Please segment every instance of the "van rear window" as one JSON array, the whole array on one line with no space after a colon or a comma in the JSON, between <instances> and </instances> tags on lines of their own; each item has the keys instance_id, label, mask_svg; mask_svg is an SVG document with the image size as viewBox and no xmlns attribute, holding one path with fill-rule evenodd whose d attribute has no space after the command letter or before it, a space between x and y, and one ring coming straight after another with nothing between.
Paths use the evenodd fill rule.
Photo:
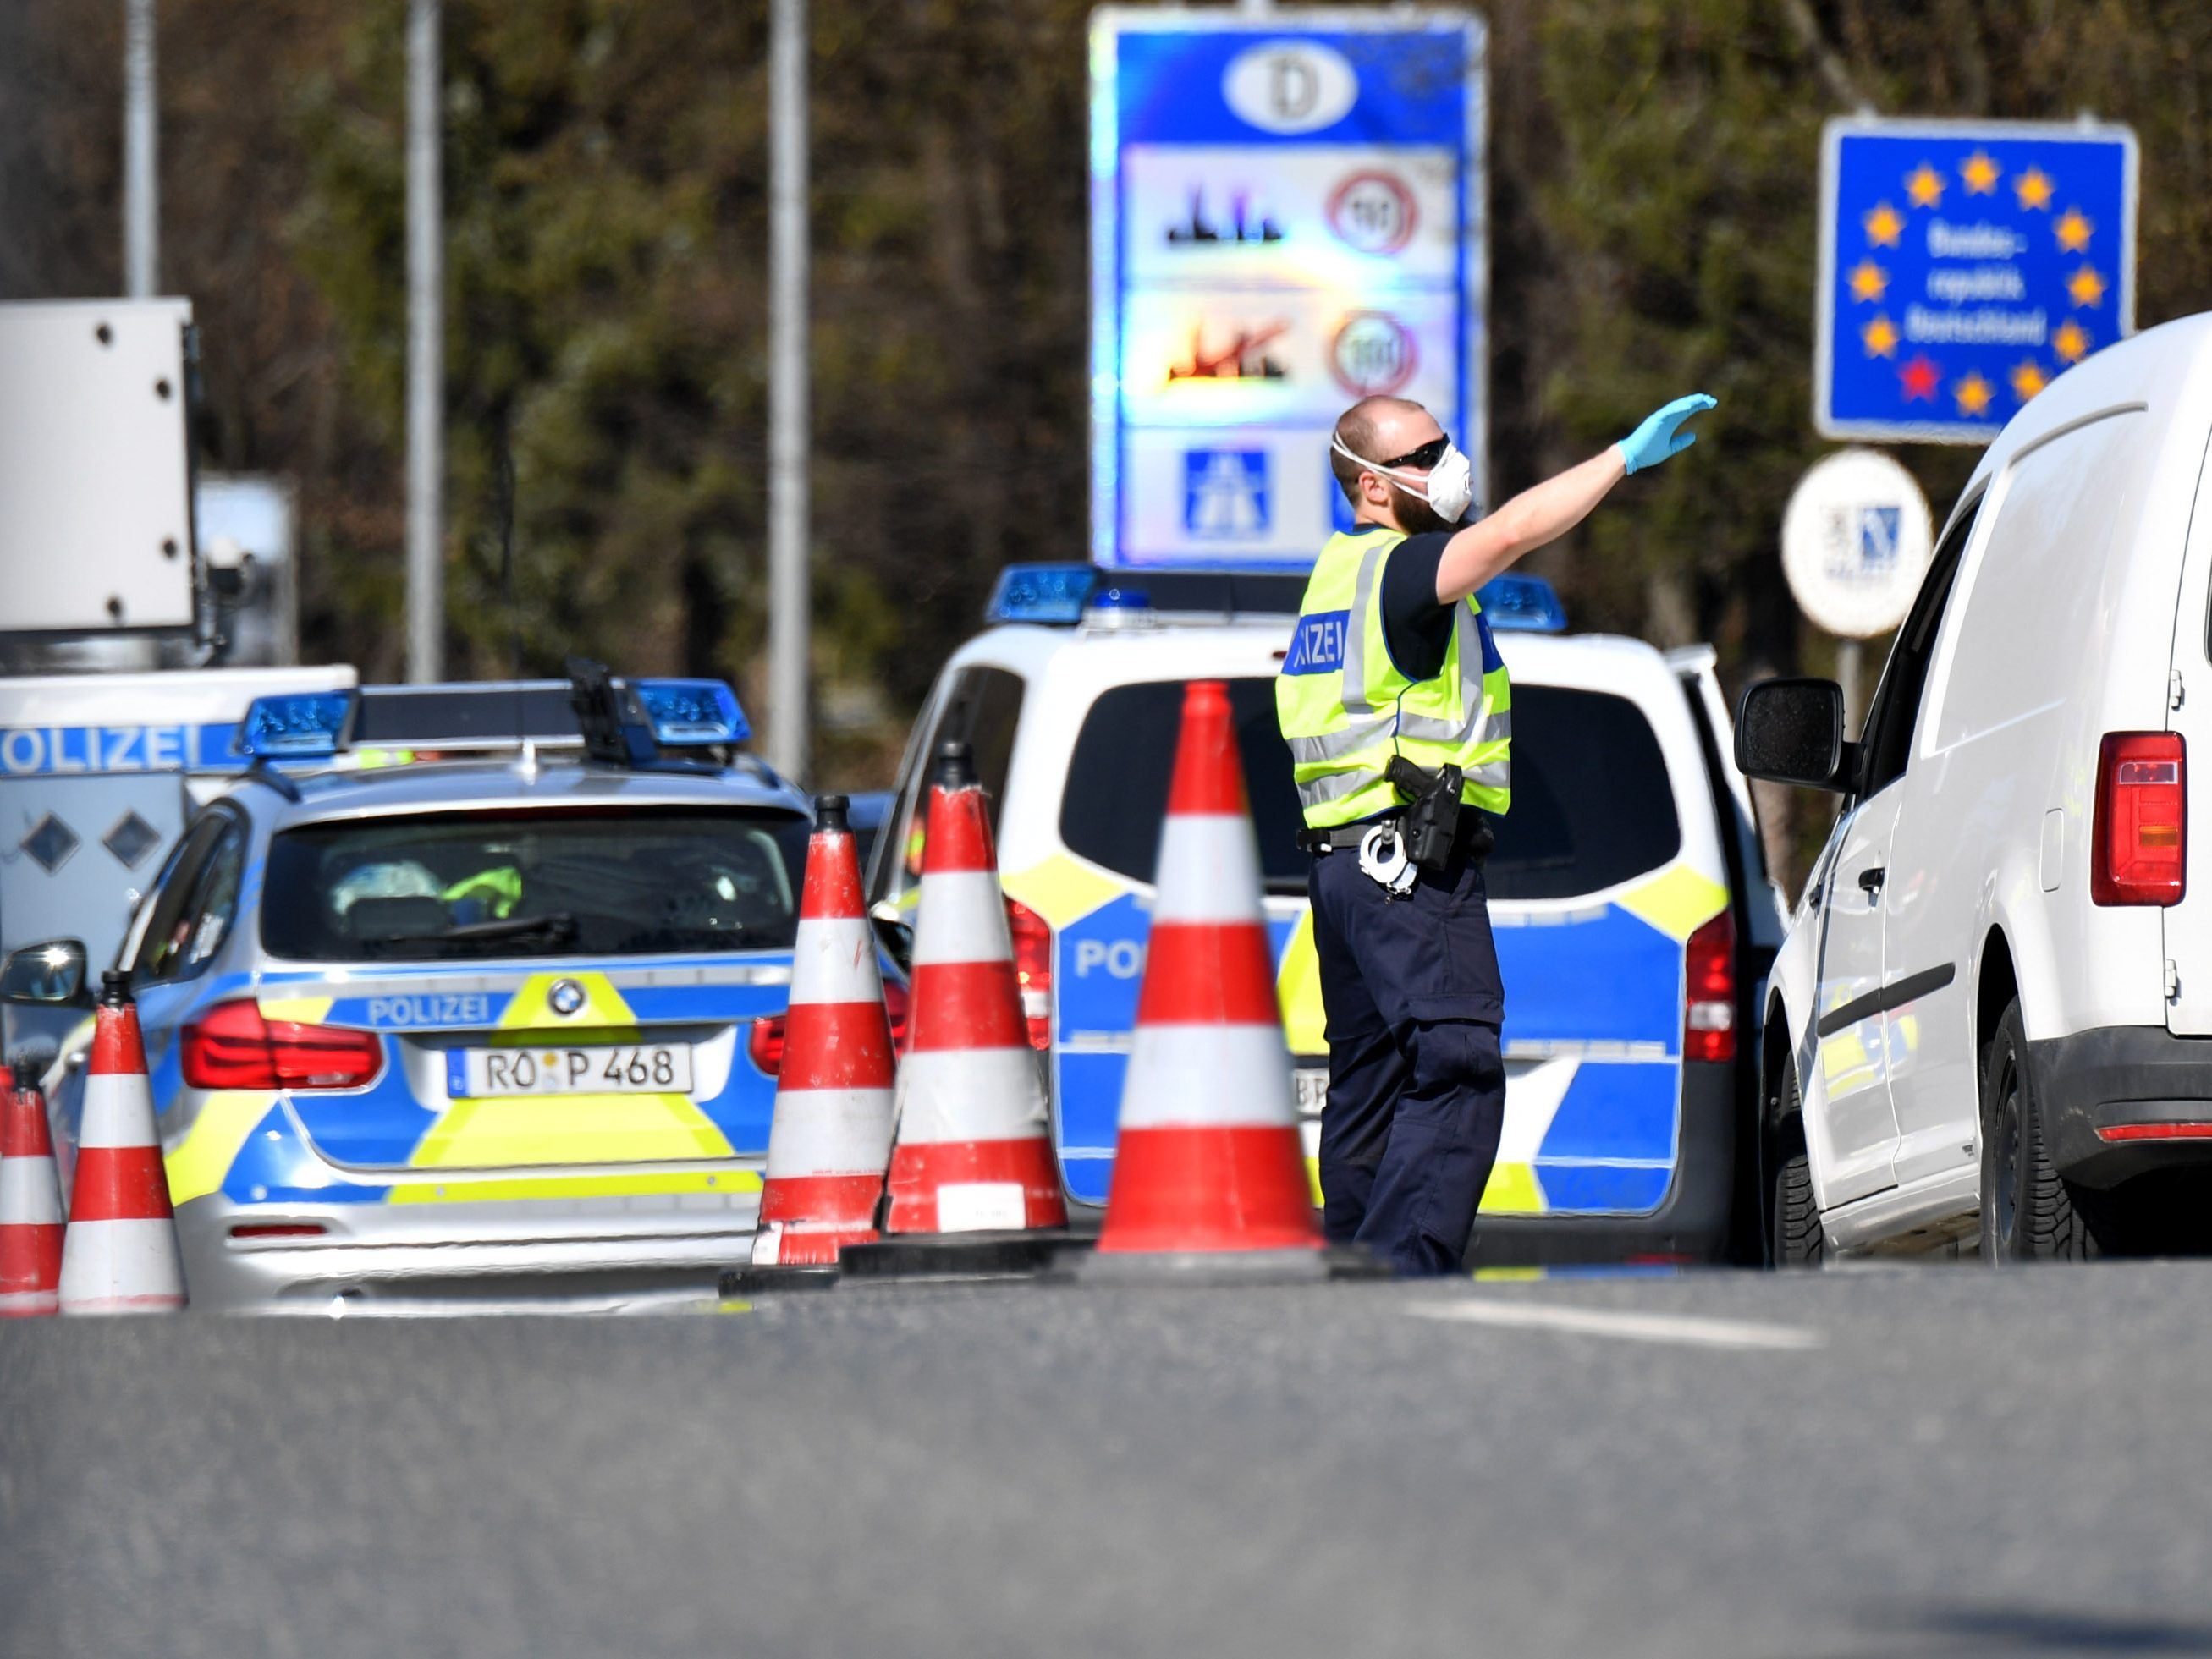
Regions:
<instances>
[{"instance_id":1,"label":"van rear window","mask_svg":"<svg viewBox=\"0 0 2212 1659\"><path fill-rule=\"evenodd\" d=\"M1547 685L1514 687L1514 800L1487 867L1490 896L1496 899L1568 898L1610 886L1668 862L1681 845L1672 787L1656 736L1634 702L1610 694ZM1109 689L1094 702L1077 738L1061 806L1060 836L1070 850L1133 879L1152 881L1181 712L1182 682L1140 683ZM1308 860L1294 843L1301 822L1286 746L1277 727L1272 679L1254 678L1229 681L1233 717L1252 803L1263 875L1271 891L1304 891Z\"/></svg>"}]
</instances>

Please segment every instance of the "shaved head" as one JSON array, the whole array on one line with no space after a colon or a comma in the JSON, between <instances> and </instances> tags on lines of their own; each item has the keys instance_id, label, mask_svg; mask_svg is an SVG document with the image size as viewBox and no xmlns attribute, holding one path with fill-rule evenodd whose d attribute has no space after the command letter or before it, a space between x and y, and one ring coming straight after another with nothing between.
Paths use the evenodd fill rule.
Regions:
<instances>
[{"instance_id":1,"label":"shaved head","mask_svg":"<svg viewBox=\"0 0 2212 1659\"><path fill-rule=\"evenodd\" d=\"M1408 533L1449 528L1448 522L1424 499L1382 471L1382 466L1446 436L1432 415L1420 404L1397 397L1371 396L1355 404L1338 418L1330 457L1332 473L1360 522L1384 524ZM1429 468L1409 465L1392 471L1425 479Z\"/></svg>"},{"instance_id":2,"label":"shaved head","mask_svg":"<svg viewBox=\"0 0 2212 1659\"><path fill-rule=\"evenodd\" d=\"M1340 416L1334 429L1336 442L1370 465L1405 452L1425 439L1415 439L1414 443L1384 450L1389 434L1407 419L1425 419L1431 427L1435 424L1424 406L1409 399L1379 395L1368 397L1354 404ZM1358 479L1363 468L1333 447L1329 454L1333 474L1349 502L1356 506L1360 499Z\"/></svg>"}]
</instances>

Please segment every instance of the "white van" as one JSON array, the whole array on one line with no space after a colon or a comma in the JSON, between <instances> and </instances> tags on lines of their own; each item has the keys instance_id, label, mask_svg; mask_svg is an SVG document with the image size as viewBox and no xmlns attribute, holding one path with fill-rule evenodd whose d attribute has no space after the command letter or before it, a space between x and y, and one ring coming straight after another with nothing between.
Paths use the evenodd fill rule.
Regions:
<instances>
[{"instance_id":1,"label":"white van","mask_svg":"<svg viewBox=\"0 0 2212 1659\"><path fill-rule=\"evenodd\" d=\"M2212 512L2197 510L2212 422L2212 315L2167 325L2110 348L2064 374L2019 412L1991 444L1952 514L1855 743L1843 742L1840 693L1825 681L1769 681L1746 692L1737 722L1738 763L1748 775L1843 792L1844 806L1808 880L1771 979L1762 1057L1771 1237L1778 1260L1802 1264L1838 1252L1962 1249L1978 1239L1984 1259L2065 1258L2190 1243L2192 1188L2212 1190L2212 872L2191 880L2189 750L2212 757Z\"/></svg>"}]
</instances>

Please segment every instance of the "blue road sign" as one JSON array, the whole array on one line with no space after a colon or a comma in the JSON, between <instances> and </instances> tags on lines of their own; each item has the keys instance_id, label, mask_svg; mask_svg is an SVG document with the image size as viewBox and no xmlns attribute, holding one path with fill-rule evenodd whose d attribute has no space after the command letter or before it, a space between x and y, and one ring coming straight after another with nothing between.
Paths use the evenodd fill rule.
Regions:
<instances>
[{"instance_id":1,"label":"blue road sign","mask_svg":"<svg viewBox=\"0 0 2212 1659\"><path fill-rule=\"evenodd\" d=\"M1094 14L1091 36L1093 557L1103 565L1307 568L1336 523L1327 436L1341 410L1367 393L1390 392L1424 402L1469 454L1483 483L1483 28L1470 14L1431 10L1235 12L1107 7Z\"/></svg>"},{"instance_id":2,"label":"blue road sign","mask_svg":"<svg viewBox=\"0 0 2212 1659\"><path fill-rule=\"evenodd\" d=\"M1829 121L1824 132L1814 422L1820 433L1836 438L1986 443L2024 403L2060 372L2133 330L2137 153L2133 131L2123 126L1847 118Z\"/></svg>"}]
</instances>

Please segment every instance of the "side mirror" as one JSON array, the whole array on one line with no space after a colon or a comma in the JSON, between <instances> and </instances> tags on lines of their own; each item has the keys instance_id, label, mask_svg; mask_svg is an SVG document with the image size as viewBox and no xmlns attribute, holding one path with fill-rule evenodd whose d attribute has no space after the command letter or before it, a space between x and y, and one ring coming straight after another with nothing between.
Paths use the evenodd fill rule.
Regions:
<instances>
[{"instance_id":1,"label":"side mirror","mask_svg":"<svg viewBox=\"0 0 2212 1659\"><path fill-rule=\"evenodd\" d=\"M895 902L884 901L872 908L870 917L877 937L881 945L904 974L912 973L915 931Z\"/></svg>"},{"instance_id":2,"label":"side mirror","mask_svg":"<svg viewBox=\"0 0 2212 1659\"><path fill-rule=\"evenodd\" d=\"M1858 745L1844 742L1843 696L1834 682L1808 678L1778 678L1756 684L1745 690L1736 713L1735 749L1736 765L1747 777L1839 792L1850 789L1857 769Z\"/></svg>"},{"instance_id":3,"label":"side mirror","mask_svg":"<svg viewBox=\"0 0 2212 1659\"><path fill-rule=\"evenodd\" d=\"M9 954L0 966L0 1001L40 1006L61 1006L88 1004L86 946L77 939L58 939L21 947Z\"/></svg>"}]
</instances>

